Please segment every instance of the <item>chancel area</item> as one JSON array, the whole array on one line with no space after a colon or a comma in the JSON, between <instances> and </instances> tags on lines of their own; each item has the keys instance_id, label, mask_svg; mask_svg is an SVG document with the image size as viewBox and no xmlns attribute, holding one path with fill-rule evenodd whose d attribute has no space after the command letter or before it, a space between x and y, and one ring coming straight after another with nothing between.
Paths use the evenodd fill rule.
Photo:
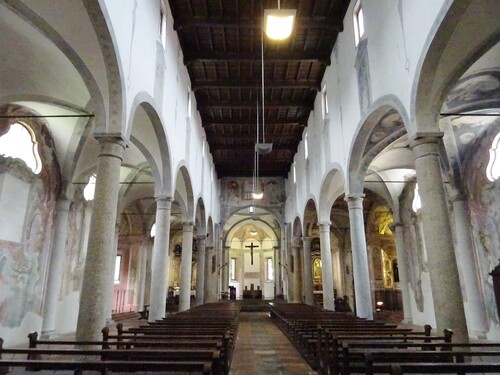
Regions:
<instances>
[{"instance_id":1,"label":"chancel area","mask_svg":"<svg viewBox=\"0 0 500 375\"><path fill-rule=\"evenodd\" d=\"M424 373L500 373L495 357L500 350L500 59L500 6L497 0L140 0L0 0L0 368L14 370L35 368L44 370L259 374L411 373L422 363ZM56 357L54 342L64 337L75 352L69 364ZM136 340L153 341L166 340L148 353ZM269 16L282 19L277 34L267 29ZM353 349L350 354L337 352L336 339ZM382 351L386 335L398 342ZM450 356L429 355L432 345ZM422 352L411 356L412 345ZM85 347L98 341L99 349ZM89 355L87 363L74 360Z\"/></svg>"}]
</instances>

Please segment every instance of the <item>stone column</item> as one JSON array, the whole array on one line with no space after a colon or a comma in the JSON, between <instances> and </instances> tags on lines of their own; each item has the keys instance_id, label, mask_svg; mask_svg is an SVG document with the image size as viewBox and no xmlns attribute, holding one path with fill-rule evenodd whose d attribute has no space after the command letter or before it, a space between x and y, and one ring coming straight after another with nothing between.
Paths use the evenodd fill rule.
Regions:
<instances>
[{"instance_id":1,"label":"stone column","mask_svg":"<svg viewBox=\"0 0 500 375\"><path fill-rule=\"evenodd\" d=\"M216 279L213 277L218 273L212 273L212 260L214 253L214 246L207 246L206 249L205 274L205 280L204 287L205 303L212 303L217 301L216 295L217 285Z\"/></svg>"},{"instance_id":2,"label":"stone column","mask_svg":"<svg viewBox=\"0 0 500 375\"><path fill-rule=\"evenodd\" d=\"M455 194L452 198L456 239L456 244L455 248L457 263L462 282L464 288L465 314L470 332L485 338L488 331L488 324L478 277L476 273L477 267L477 263L474 254L474 247L471 236L470 219L466 202L464 196L460 194Z\"/></svg>"},{"instance_id":3,"label":"stone column","mask_svg":"<svg viewBox=\"0 0 500 375\"><path fill-rule=\"evenodd\" d=\"M303 264L304 268L303 269L303 274L305 294L305 303L309 305L314 305L314 295L312 275L312 270L311 247L311 237L302 237L303 247L303 258L304 256Z\"/></svg>"},{"instance_id":4,"label":"stone column","mask_svg":"<svg viewBox=\"0 0 500 375\"><path fill-rule=\"evenodd\" d=\"M144 239L142 243L140 256L140 260L139 289L137 295L137 307L140 312L144 306L144 298L146 287L147 260L147 256L149 245L149 239Z\"/></svg>"},{"instance_id":5,"label":"stone column","mask_svg":"<svg viewBox=\"0 0 500 375\"><path fill-rule=\"evenodd\" d=\"M444 328L452 329L454 333L454 341L468 341L468 336L459 278L448 212L439 159L438 142L442 134L427 134L421 137L417 134L412 140L410 144L415 157L415 165L420 196L422 205L421 210L425 245L427 250L428 266L436 315L437 330L441 333Z\"/></svg>"},{"instance_id":6,"label":"stone column","mask_svg":"<svg viewBox=\"0 0 500 375\"><path fill-rule=\"evenodd\" d=\"M281 267L280 262L281 264L280 255L280 251L278 247L274 247L274 264L275 276L275 296L278 295L283 294L283 291L281 281Z\"/></svg>"},{"instance_id":7,"label":"stone column","mask_svg":"<svg viewBox=\"0 0 500 375\"><path fill-rule=\"evenodd\" d=\"M357 316L362 318L373 319L373 306L369 273L364 222L362 201L364 196L363 194L351 194L345 198L348 204L350 225L354 283L356 312Z\"/></svg>"},{"instance_id":8,"label":"stone column","mask_svg":"<svg viewBox=\"0 0 500 375\"><path fill-rule=\"evenodd\" d=\"M106 321L108 325L112 323L113 303L115 299L114 292L114 275L116 259L118 254L119 229L117 225L115 228L115 234L112 253L112 262L113 266L112 271L108 273L108 280L107 284L108 290L108 297L106 301L107 305L106 310ZM120 299L116 297L116 302L119 303ZM120 264L120 273L123 266L124 265ZM120 293L120 288L117 292Z\"/></svg>"},{"instance_id":9,"label":"stone column","mask_svg":"<svg viewBox=\"0 0 500 375\"><path fill-rule=\"evenodd\" d=\"M333 270L331 250L330 233L330 222L326 223L319 223L320 235L320 244L322 267L323 300L323 305L324 309L329 310L335 311L334 297L333 276Z\"/></svg>"},{"instance_id":10,"label":"stone column","mask_svg":"<svg viewBox=\"0 0 500 375\"><path fill-rule=\"evenodd\" d=\"M301 286L300 281L301 277L300 273L299 254L300 245L297 243L292 244L293 264L293 279L292 286L293 290L292 295L292 302L301 302Z\"/></svg>"},{"instance_id":11,"label":"stone column","mask_svg":"<svg viewBox=\"0 0 500 375\"><path fill-rule=\"evenodd\" d=\"M392 223L391 229L394 231L397 255L399 275L399 285L401 290L403 306L404 318L403 322L408 324L412 324L412 314L410 301L409 280L409 273L408 269L409 265L408 259L405 247L404 236L404 231L403 224L399 222Z\"/></svg>"},{"instance_id":12,"label":"stone column","mask_svg":"<svg viewBox=\"0 0 500 375\"><path fill-rule=\"evenodd\" d=\"M205 273L205 266L206 256L205 252L206 240L206 235L197 235L197 250L198 256L197 269L196 292L196 304L199 305L203 304L205 299L205 280L206 282Z\"/></svg>"},{"instance_id":13,"label":"stone column","mask_svg":"<svg viewBox=\"0 0 500 375\"><path fill-rule=\"evenodd\" d=\"M191 289L192 275L192 256L193 234L193 222L184 222L183 225L182 258L181 259L181 276L179 302L179 312L187 310L190 308Z\"/></svg>"},{"instance_id":14,"label":"stone column","mask_svg":"<svg viewBox=\"0 0 500 375\"><path fill-rule=\"evenodd\" d=\"M221 288L221 292L228 292L229 284L229 255L230 247L228 246L223 246L222 256L222 260L221 264L222 268L221 270L222 274Z\"/></svg>"},{"instance_id":15,"label":"stone column","mask_svg":"<svg viewBox=\"0 0 500 375\"><path fill-rule=\"evenodd\" d=\"M43 321L41 334L43 339L47 339L54 333L58 307L57 305L59 298L62 281L64 260L65 254L68 225L68 215L71 202L64 198L59 198L57 202L56 211L56 217L53 242L53 248L51 253L48 274L48 278L44 302L43 317Z\"/></svg>"},{"instance_id":16,"label":"stone column","mask_svg":"<svg viewBox=\"0 0 500 375\"><path fill-rule=\"evenodd\" d=\"M156 228L153 249L151 264L151 280L150 299L149 316L148 320L151 322L164 318L166 313L166 302L168 287L169 256L170 228L170 219L172 198L165 196L156 196Z\"/></svg>"},{"instance_id":17,"label":"stone column","mask_svg":"<svg viewBox=\"0 0 500 375\"><path fill-rule=\"evenodd\" d=\"M109 286L109 273L113 273L114 267L114 262L112 258L113 252L119 188L119 182L123 151L126 145L122 139L110 136L98 137L100 149L97 161L97 175L88 244L88 249L84 271L82 288L80 298L79 313L76 334L76 341L89 341L101 339L101 330L106 322L106 311Z\"/></svg>"}]
</instances>

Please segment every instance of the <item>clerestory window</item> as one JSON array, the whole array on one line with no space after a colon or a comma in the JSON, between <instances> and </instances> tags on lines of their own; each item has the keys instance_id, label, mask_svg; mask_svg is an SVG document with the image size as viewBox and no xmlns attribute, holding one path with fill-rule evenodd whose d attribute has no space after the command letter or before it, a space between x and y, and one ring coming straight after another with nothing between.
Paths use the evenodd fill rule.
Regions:
<instances>
[{"instance_id":1,"label":"clerestory window","mask_svg":"<svg viewBox=\"0 0 500 375\"><path fill-rule=\"evenodd\" d=\"M359 43L361 39L364 34L365 29L364 26L364 19L362 6L361 1L362 0L358 0L354 8L353 17L354 25L355 45L357 46Z\"/></svg>"}]
</instances>

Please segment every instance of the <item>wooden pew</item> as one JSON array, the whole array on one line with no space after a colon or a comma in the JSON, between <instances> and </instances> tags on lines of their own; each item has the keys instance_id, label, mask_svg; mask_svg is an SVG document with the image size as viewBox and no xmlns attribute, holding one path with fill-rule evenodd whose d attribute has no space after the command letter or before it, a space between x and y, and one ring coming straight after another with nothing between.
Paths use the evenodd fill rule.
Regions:
<instances>
[{"instance_id":1,"label":"wooden pew","mask_svg":"<svg viewBox=\"0 0 500 375\"><path fill-rule=\"evenodd\" d=\"M95 341L37 340L38 334L34 332L29 334L29 349L0 349L0 353L19 354L26 353L26 360L42 360L42 355L49 356L59 355L72 357L79 356L93 356L108 361L144 361L151 362L155 361L178 362L205 362L210 361L211 374L223 374L225 364L221 356L222 346L222 341L213 340L195 341L178 339L167 342L157 341L151 342L143 341L139 344L129 345L122 341ZM65 347L71 347L71 349L54 348L54 346ZM91 347L91 349L81 349L85 347Z\"/></svg>"}]
</instances>

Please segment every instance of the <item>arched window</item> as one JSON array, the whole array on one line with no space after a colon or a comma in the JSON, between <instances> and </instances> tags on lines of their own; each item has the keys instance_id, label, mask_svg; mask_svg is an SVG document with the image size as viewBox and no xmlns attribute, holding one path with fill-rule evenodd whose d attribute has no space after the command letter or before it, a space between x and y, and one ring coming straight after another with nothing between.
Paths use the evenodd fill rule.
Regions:
<instances>
[{"instance_id":1,"label":"arched window","mask_svg":"<svg viewBox=\"0 0 500 375\"><path fill-rule=\"evenodd\" d=\"M494 139L491 147L489 150L489 160L488 164L486 168L486 175L489 181L493 182L497 180L500 176L500 133L498 133Z\"/></svg>"},{"instance_id":2,"label":"arched window","mask_svg":"<svg viewBox=\"0 0 500 375\"><path fill-rule=\"evenodd\" d=\"M155 237L156 231L156 223L153 223L153 224L150 231L150 237L153 238Z\"/></svg>"},{"instance_id":3,"label":"arched window","mask_svg":"<svg viewBox=\"0 0 500 375\"><path fill-rule=\"evenodd\" d=\"M23 160L26 164L35 174L39 174L42 169L42 165L38 150L38 143L35 134L31 128L23 124L17 123L13 123L10 127L9 131L4 135L0 137L0 154L7 157L17 158Z\"/></svg>"},{"instance_id":4,"label":"arched window","mask_svg":"<svg viewBox=\"0 0 500 375\"><path fill-rule=\"evenodd\" d=\"M415 187L414 194L414 198L412 204L412 208L414 212L418 212L418 211L421 207L421 203L420 196L418 190L418 184L416 184Z\"/></svg>"},{"instance_id":5,"label":"arched window","mask_svg":"<svg viewBox=\"0 0 500 375\"><path fill-rule=\"evenodd\" d=\"M85 186L83 194L86 201L90 201L94 199L95 189L96 179L96 175L94 174L91 176L90 176L88 184Z\"/></svg>"}]
</instances>

